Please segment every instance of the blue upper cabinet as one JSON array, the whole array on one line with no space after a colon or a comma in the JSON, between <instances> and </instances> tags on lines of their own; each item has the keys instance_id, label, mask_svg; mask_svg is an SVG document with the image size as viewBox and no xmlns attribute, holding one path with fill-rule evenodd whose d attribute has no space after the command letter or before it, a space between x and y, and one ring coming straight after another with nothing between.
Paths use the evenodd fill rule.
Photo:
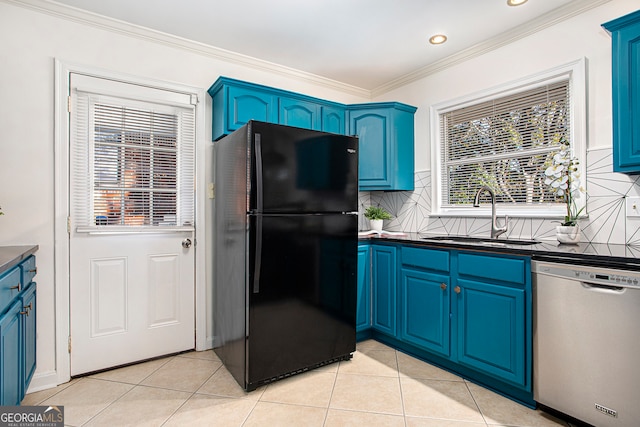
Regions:
<instances>
[{"instance_id":1,"label":"blue upper cabinet","mask_svg":"<svg viewBox=\"0 0 640 427\"><path fill-rule=\"evenodd\" d=\"M414 190L414 114L417 108L395 102L346 105L269 87L236 80L221 76L208 90L212 100L212 139L217 140L241 127L250 120L256 120L339 134L357 135L359 139L359 190L364 191L383 190Z\"/></svg>"},{"instance_id":2,"label":"blue upper cabinet","mask_svg":"<svg viewBox=\"0 0 640 427\"><path fill-rule=\"evenodd\" d=\"M345 134L345 108L341 107L321 106L321 117L322 121L321 130L327 132L339 134Z\"/></svg>"},{"instance_id":3,"label":"blue upper cabinet","mask_svg":"<svg viewBox=\"0 0 640 427\"><path fill-rule=\"evenodd\" d=\"M252 119L262 121L277 123L278 115L277 97L265 91L240 85L225 85L221 84L212 86L208 91L212 97L212 106L214 113L212 124L213 126L213 139L216 140L227 134L231 133L241 127Z\"/></svg>"},{"instance_id":4,"label":"blue upper cabinet","mask_svg":"<svg viewBox=\"0 0 640 427\"><path fill-rule=\"evenodd\" d=\"M611 33L612 41L612 74L613 128L613 168L615 172L634 173L640 172L640 10L604 24L604 28Z\"/></svg>"},{"instance_id":5,"label":"blue upper cabinet","mask_svg":"<svg viewBox=\"0 0 640 427\"><path fill-rule=\"evenodd\" d=\"M390 190L414 190L414 114L417 108L397 103L354 104L347 107L348 121L349 125L348 134L359 136L359 185L361 191Z\"/></svg>"},{"instance_id":6,"label":"blue upper cabinet","mask_svg":"<svg viewBox=\"0 0 640 427\"><path fill-rule=\"evenodd\" d=\"M280 124L308 129L315 130L321 130L321 118L320 113L321 107L317 103L289 98L279 97L279 112L278 123Z\"/></svg>"},{"instance_id":7,"label":"blue upper cabinet","mask_svg":"<svg viewBox=\"0 0 640 427\"><path fill-rule=\"evenodd\" d=\"M345 134L345 106L341 104L323 100L295 93L224 77L220 77L207 91L212 98L212 139L217 140L241 127L251 119L271 123L276 123L303 128Z\"/></svg>"}]
</instances>

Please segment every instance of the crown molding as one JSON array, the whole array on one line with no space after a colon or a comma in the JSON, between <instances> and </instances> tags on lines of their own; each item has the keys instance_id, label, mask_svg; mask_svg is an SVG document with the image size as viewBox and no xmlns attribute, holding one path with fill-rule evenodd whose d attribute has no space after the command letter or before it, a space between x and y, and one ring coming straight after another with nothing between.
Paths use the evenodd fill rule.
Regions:
<instances>
[{"instance_id":1,"label":"crown molding","mask_svg":"<svg viewBox=\"0 0 640 427\"><path fill-rule=\"evenodd\" d=\"M317 75L198 42L104 16L48 0L0 0L0 2L11 4L82 24L192 52L197 54L263 71L269 72L369 99L381 96L388 92L509 44L607 3L612 0L575 0L559 8L540 16L524 25L502 33L497 36L392 80L372 90L361 88Z\"/></svg>"},{"instance_id":2,"label":"crown molding","mask_svg":"<svg viewBox=\"0 0 640 427\"><path fill-rule=\"evenodd\" d=\"M583 13L589 10L610 2L612 0L574 0L574 1L538 17L526 24L500 34L488 40L482 42L407 74L402 76L376 88L371 91L372 99L388 92L436 73L514 42Z\"/></svg>"},{"instance_id":3,"label":"crown molding","mask_svg":"<svg viewBox=\"0 0 640 427\"><path fill-rule=\"evenodd\" d=\"M21 7L70 21L128 36L192 52L197 54L263 71L267 71L287 77L325 87L369 99L371 98L371 91L317 75L270 62L173 35L133 24L48 0L0 0L2 2Z\"/></svg>"}]
</instances>

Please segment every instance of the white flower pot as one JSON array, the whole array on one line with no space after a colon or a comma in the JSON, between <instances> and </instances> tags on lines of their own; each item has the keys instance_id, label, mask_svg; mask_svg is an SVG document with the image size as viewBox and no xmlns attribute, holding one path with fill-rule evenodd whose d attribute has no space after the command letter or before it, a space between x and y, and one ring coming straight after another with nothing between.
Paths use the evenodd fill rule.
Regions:
<instances>
[{"instance_id":1,"label":"white flower pot","mask_svg":"<svg viewBox=\"0 0 640 427\"><path fill-rule=\"evenodd\" d=\"M578 244L581 239L581 235L579 226L556 226L556 235L557 239L560 243L569 244Z\"/></svg>"},{"instance_id":2,"label":"white flower pot","mask_svg":"<svg viewBox=\"0 0 640 427\"><path fill-rule=\"evenodd\" d=\"M370 221L369 219L371 231L372 230L380 232L382 231L383 224L383 220L380 219L376 220L371 219Z\"/></svg>"}]
</instances>

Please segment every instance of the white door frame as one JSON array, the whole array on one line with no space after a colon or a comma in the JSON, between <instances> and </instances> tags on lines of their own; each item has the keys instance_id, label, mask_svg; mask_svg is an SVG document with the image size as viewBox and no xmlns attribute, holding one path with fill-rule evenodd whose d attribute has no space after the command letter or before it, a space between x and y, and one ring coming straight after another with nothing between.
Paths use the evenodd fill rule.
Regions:
<instances>
[{"instance_id":1,"label":"white door frame","mask_svg":"<svg viewBox=\"0 0 640 427\"><path fill-rule=\"evenodd\" d=\"M56 384L66 383L70 378L70 355L68 349L70 329L70 267L69 235L67 229L67 219L70 215L69 208L69 137L70 127L68 110L69 74L73 72L86 74L103 78L196 94L198 98L196 109L196 145L195 242L195 338L196 350L202 350L211 347L211 340L207 338L207 325L206 280L209 268L206 262L206 252L207 246L205 225L206 175L207 140L205 133L205 113L207 102L204 89L119 73L55 59L54 82L54 218L54 255L55 334L55 346ZM38 382L43 386L46 381L50 387L54 379L48 374Z\"/></svg>"}]
</instances>

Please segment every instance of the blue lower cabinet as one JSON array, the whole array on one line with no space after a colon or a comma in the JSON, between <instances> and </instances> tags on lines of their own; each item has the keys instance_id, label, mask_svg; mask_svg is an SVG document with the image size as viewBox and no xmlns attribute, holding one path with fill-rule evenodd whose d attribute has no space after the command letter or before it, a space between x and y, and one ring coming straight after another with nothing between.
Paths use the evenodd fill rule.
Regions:
<instances>
[{"instance_id":1,"label":"blue lower cabinet","mask_svg":"<svg viewBox=\"0 0 640 427\"><path fill-rule=\"evenodd\" d=\"M396 321L397 295L396 278L397 274L396 257L397 250L395 246L372 245L370 249L371 251L371 285L373 306L372 307L372 328L377 331L396 337Z\"/></svg>"},{"instance_id":2,"label":"blue lower cabinet","mask_svg":"<svg viewBox=\"0 0 640 427\"><path fill-rule=\"evenodd\" d=\"M8 309L0 318L0 401L2 405L8 406L19 405L23 397L24 389L23 378L21 374L22 370L23 350L22 346L21 321L22 301L18 298L10 305Z\"/></svg>"},{"instance_id":3,"label":"blue lower cabinet","mask_svg":"<svg viewBox=\"0 0 640 427\"><path fill-rule=\"evenodd\" d=\"M448 358L450 354L450 317L449 313L450 301L449 277L432 273L405 268L401 269L401 288L400 292L401 298L401 324L400 339Z\"/></svg>"},{"instance_id":4,"label":"blue lower cabinet","mask_svg":"<svg viewBox=\"0 0 640 427\"><path fill-rule=\"evenodd\" d=\"M530 348L526 343L526 320L525 290L512 287L495 285L476 281L459 279L457 283L459 291L456 295L457 315L457 362L513 384L531 390L531 385L527 375L525 350Z\"/></svg>"},{"instance_id":5,"label":"blue lower cabinet","mask_svg":"<svg viewBox=\"0 0 640 427\"><path fill-rule=\"evenodd\" d=\"M370 259L371 320L370 336L387 344L477 382L531 407L535 407L532 391L532 302L530 258L503 254L405 245L371 244L367 254L365 245L359 248L359 282L358 319L359 331L366 330L369 311L365 303L368 270L361 265Z\"/></svg>"},{"instance_id":6,"label":"blue lower cabinet","mask_svg":"<svg viewBox=\"0 0 640 427\"><path fill-rule=\"evenodd\" d=\"M0 289L7 288L10 292L0 292L0 365L0 406L12 406L20 404L28 388L36 368L36 283L32 281L36 273L35 256L30 257L6 271L0 275Z\"/></svg>"},{"instance_id":7,"label":"blue lower cabinet","mask_svg":"<svg viewBox=\"0 0 640 427\"><path fill-rule=\"evenodd\" d=\"M356 333L366 331L371 328L371 304L370 281L369 272L370 274L369 244L358 245L358 262L357 285L357 300L356 323Z\"/></svg>"},{"instance_id":8,"label":"blue lower cabinet","mask_svg":"<svg viewBox=\"0 0 640 427\"><path fill-rule=\"evenodd\" d=\"M26 393L36 368L36 283L32 282L23 293L22 300L22 307L21 316L23 336L24 362L24 368L22 377L23 385L23 393Z\"/></svg>"}]
</instances>

